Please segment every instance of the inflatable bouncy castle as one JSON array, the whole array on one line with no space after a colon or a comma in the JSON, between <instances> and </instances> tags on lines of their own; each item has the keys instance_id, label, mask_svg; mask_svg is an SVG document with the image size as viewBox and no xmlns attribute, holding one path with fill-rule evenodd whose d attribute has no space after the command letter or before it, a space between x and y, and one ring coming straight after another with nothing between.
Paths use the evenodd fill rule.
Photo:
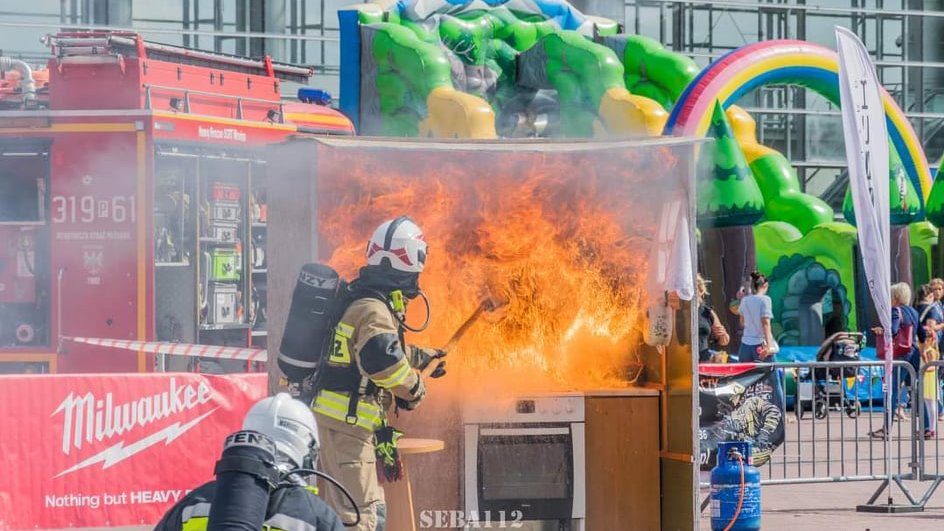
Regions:
<instances>
[{"instance_id":1,"label":"inflatable bouncy castle","mask_svg":"<svg viewBox=\"0 0 944 531\"><path fill-rule=\"evenodd\" d=\"M339 13L342 39L341 109L355 119L363 134L451 137L584 137L603 134L642 136L660 134L671 104L698 69L689 59L664 52L659 45L646 39L618 36L615 22L584 15L562 0L469 2L417 0L383 6L367 3ZM657 61L649 79L644 64L625 59L641 57L644 49ZM649 85L649 90L631 90L637 85Z\"/></svg>"},{"instance_id":2,"label":"inflatable bouncy castle","mask_svg":"<svg viewBox=\"0 0 944 531\"><path fill-rule=\"evenodd\" d=\"M715 281L711 300L716 308L734 307L748 273L756 268L770 277L775 332L782 345L816 345L833 330L862 330L869 303L863 275L856 258L857 239L850 200L839 213L817 197L803 193L789 159L758 141L754 119L735 103L748 92L766 85L793 85L812 90L839 106L836 51L809 42L782 40L759 42L734 50L702 70L690 59L642 36L621 34L616 22L584 14L563 0L402 0L396 3L359 5L341 11L341 109L355 122L360 134L446 138L593 137L638 137L664 135L711 137L715 142L701 150L698 190L698 224L702 273ZM930 278L932 250L939 236L933 223L944 222L944 190L932 196L932 176L920 142L895 100L885 93L884 103L891 145L889 180L892 202L893 279L920 283ZM731 331L739 328L736 313L719 311Z\"/></svg>"}]
</instances>

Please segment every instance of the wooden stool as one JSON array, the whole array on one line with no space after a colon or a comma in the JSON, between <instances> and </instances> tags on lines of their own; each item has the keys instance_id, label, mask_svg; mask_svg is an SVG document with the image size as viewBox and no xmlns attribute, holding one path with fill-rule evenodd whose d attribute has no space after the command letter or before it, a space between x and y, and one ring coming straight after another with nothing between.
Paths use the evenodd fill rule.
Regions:
<instances>
[{"instance_id":1,"label":"wooden stool","mask_svg":"<svg viewBox=\"0 0 944 531\"><path fill-rule=\"evenodd\" d=\"M416 519L414 511L410 478L408 471L408 460L404 456L411 454L429 453L444 450L444 444L443 440L427 439L402 438L396 443L403 463L403 477L400 481L391 483L383 483L386 503L386 531L416 531Z\"/></svg>"}]
</instances>

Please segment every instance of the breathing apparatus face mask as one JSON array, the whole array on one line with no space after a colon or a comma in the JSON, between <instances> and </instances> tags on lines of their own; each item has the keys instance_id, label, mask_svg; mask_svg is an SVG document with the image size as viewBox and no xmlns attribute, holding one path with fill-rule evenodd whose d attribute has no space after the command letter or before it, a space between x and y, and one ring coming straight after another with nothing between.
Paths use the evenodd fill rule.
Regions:
<instances>
[{"instance_id":1,"label":"breathing apparatus face mask","mask_svg":"<svg viewBox=\"0 0 944 531\"><path fill-rule=\"evenodd\" d=\"M296 464L293 460L280 453L277 467L282 475L290 482L298 484L301 478L296 474L297 471L312 470L316 470L317 468L319 450L318 443L313 439L309 445L308 452L303 456L300 464Z\"/></svg>"},{"instance_id":2,"label":"breathing apparatus face mask","mask_svg":"<svg viewBox=\"0 0 944 531\"><path fill-rule=\"evenodd\" d=\"M386 294L398 290L408 299L412 299L419 295L420 290L419 285L419 273L415 273L399 271L392 268L381 265L379 266L366 266L361 268L358 279L358 283L364 287L376 290Z\"/></svg>"},{"instance_id":3,"label":"breathing apparatus face mask","mask_svg":"<svg viewBox=\"0 0 944 531\"><path fill-rule=\"evenodd\" d=\"M304 456L301 467L307 469L315 469L318 459L319 448L317 442L313 440L309 447L309 452Z\"/></svg>"},{"instance_id":4,"label":"breathing apparatus face mask","mask_svg":"<svg viewBox=\"0 0 944 531\"><path fill-rule=\"evenodd\" d=\"M361 268L357 282L360 286L383 294L387 300L390 307L404 328L412 332L421 332L428 327L430 319L430 303L424 292L419 288L419 273L404 272L383 266L366 266ZM407 303L415 298L422 298L426 307L426 317L423 324L419 327L412 327L405 322L405 318Z\"/></svg>"}]
</instances>

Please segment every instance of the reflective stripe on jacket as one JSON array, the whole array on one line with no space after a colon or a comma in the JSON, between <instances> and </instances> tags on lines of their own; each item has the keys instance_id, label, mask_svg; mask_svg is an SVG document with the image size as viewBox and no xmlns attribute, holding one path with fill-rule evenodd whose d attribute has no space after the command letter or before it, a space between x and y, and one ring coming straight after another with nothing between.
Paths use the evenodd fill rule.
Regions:
<instances>
[{"instance_id":1,"label":"reflective stripe on jacket","mask_svg":"<svg viewBox=\"0 0 944 531\"><path fill-rule=\"evenodd\" d=\"M350 394L324 390L321 390L315 400L313 407L314 412L342 422L348 423L346 419L349 407ZM367 402L374 397L367 397L358 401L356 415L356 425L371 432L382 426L384 414L380 407L374 402Z\"/></svg>"},{"instance_id":2,"label":"reflective stripe on jacket","mask_svg":"<svg viewBox=\"0 0 944 531\"><path fill-rule=\"evenodd\" d=\"M320 389L313 403L313 412L372 432L384 424L385 413L374 393L365 388L368 382L377 388L389 390L394 396L410 402L422 399L425 391L418 373L411 367L400 339L400 323L385 302L372 297L357 299L349 305L335 329L334 343L327 359L328 368L319 384ZM369 394L358 399L354 412L350 405L351 395L356 392ZM348 419L349 412L354 413L354 418Z\"/></svg>"},{"instance_id":3,"label":"reflective stripe on jacket","mask_svg":"<svg viewBox=\"0 0 944 531\"><path fill-rule=\"evenodd\" d=\"M334 511L330 509L324 500L318 497L307 487L291 485L280 487L271 494L263 529L273 531L342 531L344 527ZM154 531L206 531L212 502L216 493L216 482L210 482L189 493L170 509L156 526Z\"/></svg>"}]
</instances>

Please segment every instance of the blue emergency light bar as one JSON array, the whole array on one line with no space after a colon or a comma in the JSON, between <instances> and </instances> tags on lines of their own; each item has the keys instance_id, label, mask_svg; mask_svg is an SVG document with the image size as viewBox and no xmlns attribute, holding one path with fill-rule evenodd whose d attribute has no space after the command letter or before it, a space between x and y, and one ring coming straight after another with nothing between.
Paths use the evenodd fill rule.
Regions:
<instances>
[{"instance_id":1,"label":"blue emergency light bar","mask_svg":"<svg viewBox=\"0 0 944 531\"><path fill-rule=\"evenodd\" d=\"M299 100L305 103L312 103L317 105L326 106L330 104L332 100L331 94L327 91L311 87L302 87L298 89L297 96Z\"/></svg>"}]
</instances>

